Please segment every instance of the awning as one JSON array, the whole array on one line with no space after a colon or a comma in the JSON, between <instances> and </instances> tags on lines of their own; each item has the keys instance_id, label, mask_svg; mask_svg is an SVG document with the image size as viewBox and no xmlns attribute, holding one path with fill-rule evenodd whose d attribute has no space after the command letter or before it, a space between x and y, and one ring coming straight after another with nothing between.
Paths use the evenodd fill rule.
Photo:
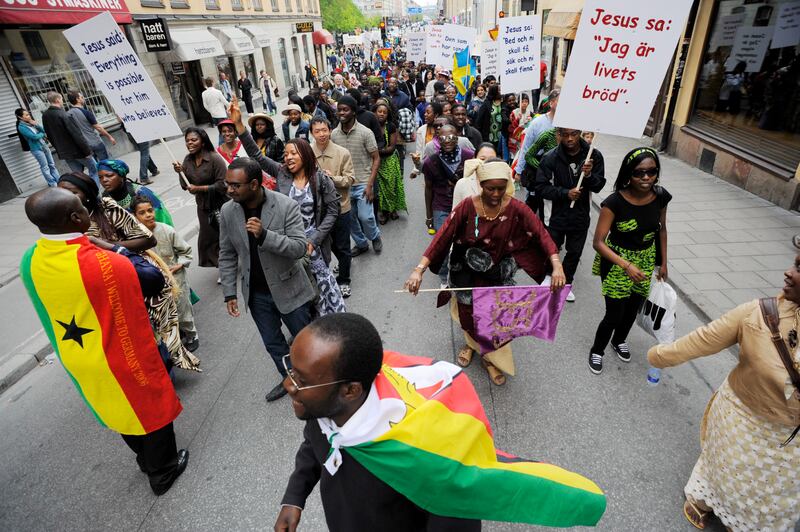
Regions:
<instances>
[{"instance_id":1,"label":"awning","mask_svg":"<svg viewBox=\"0 0 800 532\"><path fill-rule=\"evenodd\" d=\"M208 28L211 33L218 37L224 49L225 53L233 55L244 55L253 53L255 49L251 41L251 37L236 27L230 26L224 27L210 27Z\"/></svg>"},{"instance_id":2,"label":"awning","mask_svg":"<svg viewBox=\"0 0 800 532\"><path fill-rule=\"evenodd\" d=\"M312 40L314 45L329 45L334 44L335 40L332 34L327 30L323 29L319 29L312 33Z\"/></svg>"},{"instance_id":3,"label":"awning","mask_svg":"<svg viewBox=\"0 0 800 532\"><path fill-rule=\"evenodd\" d=\"M543 29L543 35L548 35L573 40L575 39L581 14L580 12L552 12L551 10Z\"/></svg>"},{"instance_id":4,"label":"awning","mask_svg":"<svg viewBox=\"0 0 800 532\"><path fill-rule=\"evenodd\" d=\"M168 62L191 61L223 55L225 55L222 45L208 30L203 28L181 29L174 29L170 28L169 30L173 48L170 52L166 52L161 55L162 62Z\"/></svg>"},{"instance_id":5,"label":"awning","mask_svg":"<svg viewBox=\"0 0 800 532\"><path fill-rule=\"evenodd\" d=\"M259 47L267 47L272 45L272 38L267 25L243 25L238 27L252 38L253 43Z\"/></svg>"},{"instance_id":6,"label":"awning","mask_svg":"<svg viewBox=\"0 0 800 532\"><path fill-rule=\"evenodd\" d=\"M90 2L86 1L18 2L10 2L6 1L0 11L0 24L17 24L74 25L83 22L105 11L109 11L118 24L128 24L132 22L132 17L126 5L124 0L93 0Z\"/></svg>"}]
</instances>

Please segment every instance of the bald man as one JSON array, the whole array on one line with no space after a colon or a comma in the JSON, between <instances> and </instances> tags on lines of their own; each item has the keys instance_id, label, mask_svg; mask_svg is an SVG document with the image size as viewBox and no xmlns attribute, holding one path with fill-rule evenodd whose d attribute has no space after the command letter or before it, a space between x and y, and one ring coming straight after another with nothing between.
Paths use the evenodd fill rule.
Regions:
<instances>
[{"instance_id":1,"label":"bald man","mask_svg":"<svg viewBox=\"0 0 800 532\"><path fill-rule=\"evenodd\" d=\"M32 195L25 203L26 216L40 229L41 237L24 255L20 268L23 281L38 315L56 353L79 393L100 424L118 433L134 452L140 469L148 475L151 488L157 496L165 493L187 466L189 453L184 449L177 451L173 423L182 408L169 377L166 352L162 355L156 342L144 303L144 297L160 293L165 281L160 271L140 256L118 246L84 236L90 225L89 214L76 195L61 188L49 188Z\"/></svg>"}]
</instances>

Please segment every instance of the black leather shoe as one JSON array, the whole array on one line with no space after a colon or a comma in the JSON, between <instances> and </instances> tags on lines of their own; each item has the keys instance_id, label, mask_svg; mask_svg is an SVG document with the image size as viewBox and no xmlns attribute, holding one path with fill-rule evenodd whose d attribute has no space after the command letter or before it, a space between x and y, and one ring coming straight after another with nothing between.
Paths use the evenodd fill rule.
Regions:
<instances>
[{"instance_id":1,"label":"black leather shoe","mask_svg":"<svg viewBox=\"0 0 800 532\"><path fill-rule=\"evenodd\" d=\"M351 249L351 257L356 257L360 255L369 251L369 246L362 248L355 246Z\"/></svg>"},{"instance_id":2,"label":"black leather shoe","mask_svg":"<svg viewBox=\"0 0 800 532\"><path fill-rule=\"evenodd\" d=\"M185 346L187 350L191 352L195 352L199 347L199 340L197 336L194 337L194 338L189 341L185 342Z\"/></svg>"},{"instance_id":3,"label":"black leather shoe","mask_svg":"<svg viewBox=\"0 0 800 532\"><path fill-rule=\"evenodd\" d=\"M282 381L274 387L270 392L266 394L266 401L271 402L275 401L283 397L287 392L283 385Z\"/></svg>"},{"instance_id":4,"label":"black leather shoe","mask_svg":"<svg viewBox=\"0 0 800 532\"><path fill-rule=\"evenodd\" d=\"M177 466L173 478L169 482L169 483L157 490L153 489L155 495L160 496L167 492L180 475L184 472L188 464L189 456L189 451L186 449L180 449L177 454Z\"/></svg>"}]
</instances>

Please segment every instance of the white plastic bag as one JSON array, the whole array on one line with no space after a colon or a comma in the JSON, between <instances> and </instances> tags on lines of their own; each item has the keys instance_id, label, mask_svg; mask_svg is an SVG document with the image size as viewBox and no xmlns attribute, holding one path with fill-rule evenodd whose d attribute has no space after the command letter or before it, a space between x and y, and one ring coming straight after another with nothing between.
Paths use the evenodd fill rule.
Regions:
<instances>
[{"instance_id":1,"label":"white plastic bag","mask_svg":"<svg viewBox=\"0 0 800 532\"><path fill-rule=\"evenodd\" d=\"M651 335L661 344L674 342L675 328L677 295L673 288L665 281L659 281L654 278L651 284L651 289L648 298L643 304L637 316L636 323L645 331Z\"/></svg>"}]
</instances>

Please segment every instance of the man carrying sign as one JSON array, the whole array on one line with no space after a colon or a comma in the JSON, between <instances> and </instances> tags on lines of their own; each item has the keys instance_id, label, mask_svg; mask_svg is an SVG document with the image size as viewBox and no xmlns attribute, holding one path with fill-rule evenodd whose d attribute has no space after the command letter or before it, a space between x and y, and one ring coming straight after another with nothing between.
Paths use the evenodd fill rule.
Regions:
<instances>
[{"instance_id":1,"label":"man carrying sign","mask_svg":"<svg viewBox=\"0 0 800 532\"><path fill-rule=\"evenodd\" d=\"M581 136L581 131L559 127L557 130L558 146L544 156L539 167L534 185L537 195L552 201L552 210L547 230L560 250L563 245L566 250L563 266L567 284L572 284L580 259L590 224L590 192L600 192L605 184L603 155L594 148L591 158L587 160L590 146ZM571 290L565 301L575 302L574 294ZM584 177L581 187L576 186L582 172Z\"/></svg>"}]
</instances>

